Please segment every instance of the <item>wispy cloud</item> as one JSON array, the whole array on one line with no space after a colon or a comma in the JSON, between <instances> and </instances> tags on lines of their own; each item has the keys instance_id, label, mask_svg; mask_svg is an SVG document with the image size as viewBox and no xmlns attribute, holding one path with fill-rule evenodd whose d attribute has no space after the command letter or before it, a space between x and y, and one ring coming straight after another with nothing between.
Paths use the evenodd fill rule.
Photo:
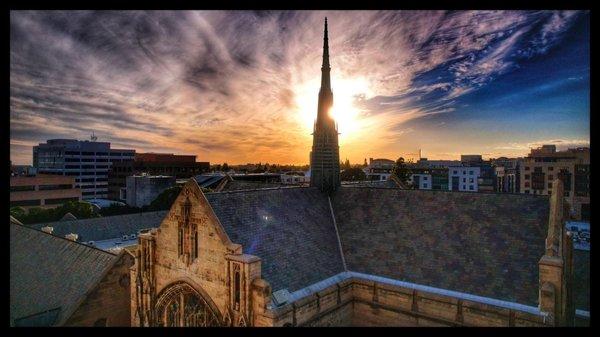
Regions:
<instances>
[{"instance_id":1,"label":"wispy cloud","mask_svg":"<svg viewBox=\"0 0 600 337\"><path fill-rule=\"evenodd\" d=\"M449 12L436 11L264 12L234 11L100 11L12 11L10 15L11 157L15 161L30 161L31 152L24 151L23 145L44 141L48 138L87 138L92 131L102 139L143 151L163 151L198 154L200 159L238 162L259 161L307 163L311 132L298 122L299 111L307 109L298 100L299 90L317 79L313 94L316 99L320 70L323 16L329 16L332 76L343 79L364 78L369 90L353 92L361 124L359 137L348 137L343 150L355 156L363 156L366 151L387 151L408 134L397 133L407 121L456 111L456 101L517 67L519 59L546 53L559 43L580 12L467 11ZM343 95L333 81L334 98Z\"/></svg>"}]
</instances>

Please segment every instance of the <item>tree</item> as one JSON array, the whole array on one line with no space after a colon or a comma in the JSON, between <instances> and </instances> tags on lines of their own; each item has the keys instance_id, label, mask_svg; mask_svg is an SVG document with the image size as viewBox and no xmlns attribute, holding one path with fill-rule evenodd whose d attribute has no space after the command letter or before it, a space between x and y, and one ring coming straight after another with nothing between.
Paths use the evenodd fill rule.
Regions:
<instances>
[{"instance_id":1,"label":"tree","mask_svg":"<svg viewBox=\"0 0 600 337\"><path fill-rule=\"evenodd\" d=\"M362 181L366 179L366 175L362 169L357 167L346 169L340 173L340 177L341 181Z\"/></svg>"},{"instance_id":2,"label":"tree","mask_svg":"<svg viewBox=\"0 0 600 337\"><path fill-rule=\"evenodd\" d=\"M23 208L19 207L12 207L11 209L10 207L10 212L11 216L12 216L20 221L23 221L20 219L23 219L26 214L26 212Z\"/></svg>"},{"instance_id":3,"label":"tree","mask_svg":"<svg viewBox=\"0 0 600 337\"><path fill-rule=\"evenodd\" d=\"M396 176L402 183L406 183L408 180L409 176L409 172L408 168L407 168L403 157L400 157L396 162L392 170L392 174Z\"/></svg>"},{"instance_id":4,"label":"tree","mask_svg":"<svg viewBox=\"0 0 600 337\"><path fill-rule=\"evenodd\" d=\"M19 207L15 207L11 208L11 215L20 221L24 224L33 224L37 223L59 221L65 214L70 213L79 219L84 219L96 217L100 215L95 212L93 207L90 203L82 201L70 201L58 207L51 209L43 209L39 207L30 208L27 212Z\"/></svg>"},{"instance_id":5,"label":"tree","mask_svg":"<svg viewBox=\"0 0 600 337\"><path fill-rule=\"evenodd\" d=\"M138 213L142 211L141 208L127 205L121 205L114 203L107 207L103 208L99 211L102 216L110 216L127 214Z\"/></svg>"},{"instance_id":6,"label":"tree","mask_svg":"<svg viewBox=\"0 0 600 337\"><path fill-rule=\"evenodd\" d=\"M347 170L351 168L351 167L350 163L348 159L347 159L341 164L341 168L344 170Z\"/></svg>"}]
</instances>

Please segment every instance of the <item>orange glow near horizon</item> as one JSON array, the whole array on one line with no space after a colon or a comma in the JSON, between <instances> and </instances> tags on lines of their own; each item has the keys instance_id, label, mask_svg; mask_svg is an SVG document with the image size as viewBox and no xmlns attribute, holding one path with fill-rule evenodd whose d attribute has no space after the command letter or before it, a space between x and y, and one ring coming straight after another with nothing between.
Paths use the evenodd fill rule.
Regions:
<instances>
[{"instance_id":1,"label":"orange glow near horizon","mask_svg":"<svg viewBox=\"0 0 600 337\"><path fill-rule=\"evenodd\" d=\"M364 78L343 78L332 76L333 106L330 114L337 123L340 134L340 143L353 139L358 138L366 126L366 121L361 118L361 109L355 105L356 95L363 95L368 98L372 94L369 88L368 81ZM316 78L297 87L295 98L297 120L307 132L312 132L317 113L318 97L318 90L320 82L320 78Z\"/></svg>"}]
</instances>

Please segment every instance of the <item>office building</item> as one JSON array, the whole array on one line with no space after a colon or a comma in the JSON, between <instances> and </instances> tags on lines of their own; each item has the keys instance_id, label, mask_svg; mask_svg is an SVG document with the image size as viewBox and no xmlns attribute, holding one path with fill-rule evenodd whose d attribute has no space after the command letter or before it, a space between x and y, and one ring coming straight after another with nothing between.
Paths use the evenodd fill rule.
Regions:
<instances>
[{"instance_id":1,"label":"office building","mask_svg":"<svg viewBox=\"0 0 600 337\"><path fill-rule=\"evenodd\" d=\"M34 207L47 208L55 208L69 201L80 201L82 198L82 193L80 189L75 187L75 178L70 176L44 175L39 175L35 176L14 176L10 177L10 207L20 207L27 209Z\"/></svg>"},{"instance_id":2,"label":"office building","mask_svg":"<svg viewBox=\"0 0 600 337\"><path fill-rule=\"evenodd\" d=\"M108 173L108 198L114 200L125 200L123 193L126 187L126 177L140 174L157 175L172 176L178 179L185 179L193 177L209 171L210 167L209 162L196 162L196 155L177 155L169 153L136 153L133 161L123 162L112 165L111 169Z\"/></svg>"},{"instance_id":3,"label":"office building","mask_svg":"<svg viewBox=\"0 0 600 337\"><path fill-rule=\"evenodd\" d=\"M93 141L82 141L71 139L52 139L33 147L33 165L39 173L75 177L75 186L81 189L83 199L108 198L108 173L112 164L130 161L134 159L135 149L111 149L110 142L99 142Z\"/></svg>"},{"instance_id":4,"label":"office building","mask_svg":"<svg viewBox=\"0 0 600 337\"><path fill-rule=\"evenodd\" d=\"M176 178L172 176L163 176L138 175L134 176L130 176L126 178L126 195L122 197L126 200L128 205L134 207L140 207L149 205L153 201L165 190L176 185Z\"/></svg>"}]
</instances>

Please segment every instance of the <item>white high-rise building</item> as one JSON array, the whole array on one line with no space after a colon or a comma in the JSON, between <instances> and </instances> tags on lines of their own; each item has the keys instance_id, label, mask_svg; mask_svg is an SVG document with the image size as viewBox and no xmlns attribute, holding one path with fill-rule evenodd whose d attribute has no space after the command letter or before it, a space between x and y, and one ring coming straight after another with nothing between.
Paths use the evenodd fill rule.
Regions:
<instances>
[{"instance_id":1,"label":"white high-rise building","mask_svg":"<svg viewBox=\"0 0 600 337\"><path fill-rule=\"evenodd\" d=\"M110 142L81 141L70 139L52 139L33 147L33 166L37 169L38 173L62 175L75 177L75 187L82 189L82 199L100 199L108 197L108 173L111 167L112 163L133 160L136 151L132 149L110 149Z\"/></svg>"}]
</instances>

